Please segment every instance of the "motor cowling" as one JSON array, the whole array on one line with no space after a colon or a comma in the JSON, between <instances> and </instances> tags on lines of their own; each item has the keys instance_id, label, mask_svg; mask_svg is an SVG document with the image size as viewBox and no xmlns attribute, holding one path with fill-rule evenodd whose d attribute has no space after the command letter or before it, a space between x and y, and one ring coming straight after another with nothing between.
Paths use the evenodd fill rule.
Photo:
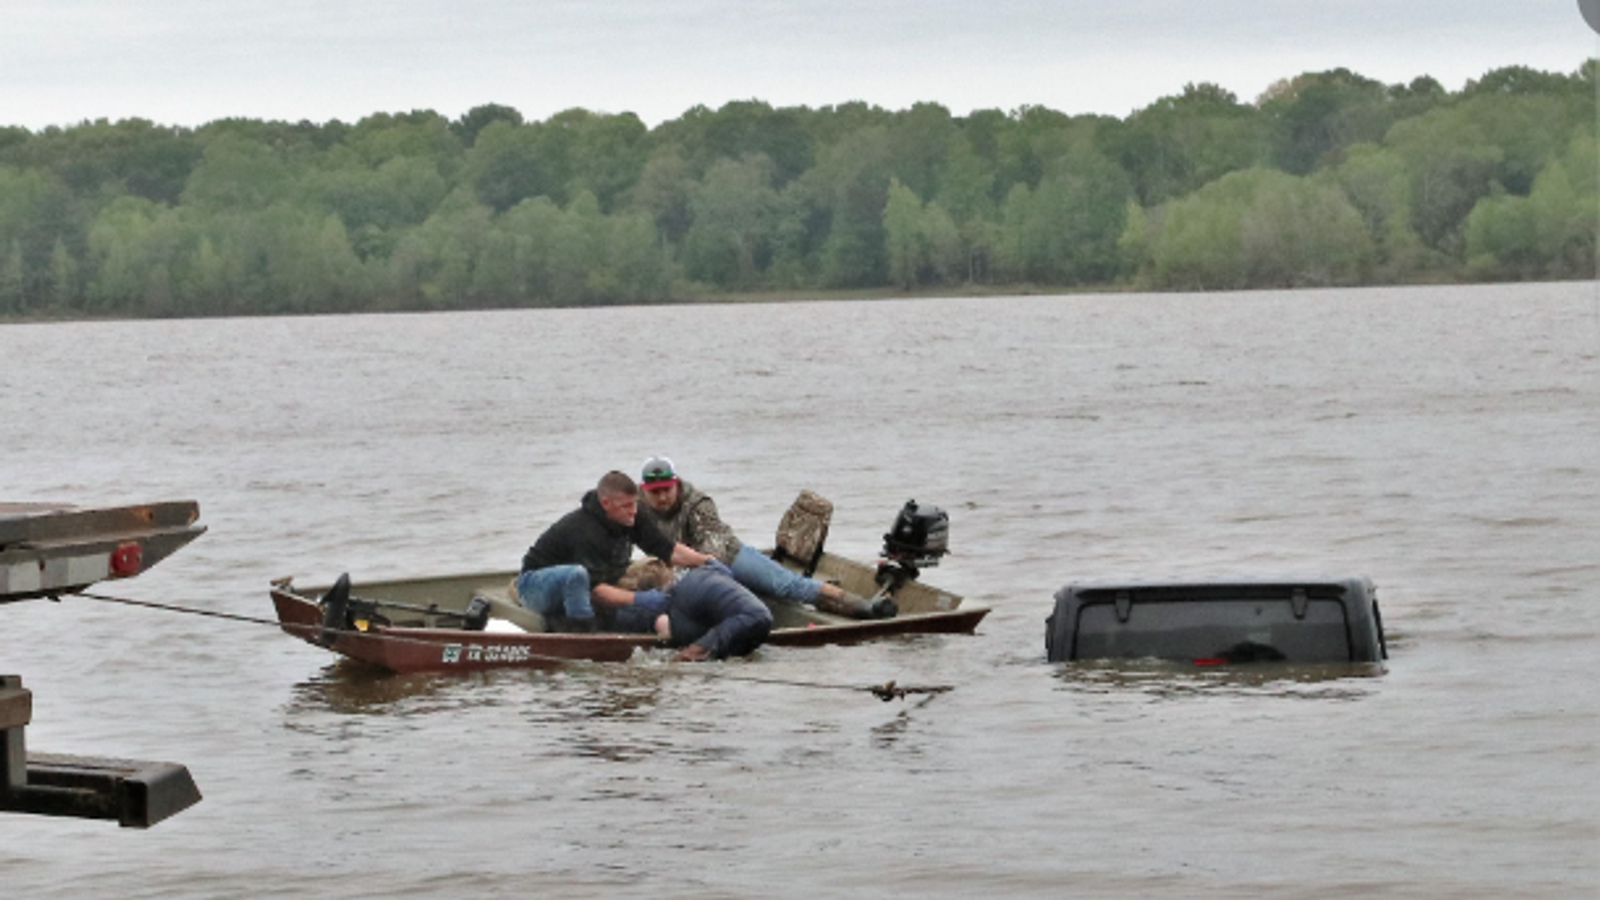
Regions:
<instances>
[{"instance_id":1,"label":"motor cowling","mask_svg":"<svg viewBox=\"0 0 1600 900\"><path fill-rule=\"evenodd\" d=\"M948 551L948 515L941 508L934 506L920 506L911 499L898 513L890 530L884 537L883 555L886 559L914 568L934 567Z\"/></svg>"}]
</instances>

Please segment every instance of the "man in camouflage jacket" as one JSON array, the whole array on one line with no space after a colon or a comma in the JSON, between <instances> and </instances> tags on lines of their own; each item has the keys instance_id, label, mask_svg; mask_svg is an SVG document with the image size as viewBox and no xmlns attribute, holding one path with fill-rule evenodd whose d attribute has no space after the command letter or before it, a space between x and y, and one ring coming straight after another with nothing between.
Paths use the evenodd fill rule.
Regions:
<instances>
[{"instance_id":1,"label":"man in camouflage jacket","mask_svg":"<svg viewBox=\"0 0 1600 900\"><path fill-rule=\"evenodd\" d=\"M641 510L671 539L719 559L728 566L737 582L759 595L791 602L813 604L824 611L856 618L889 618L898 613L894 603L886 597L872 603L849 594L833 584L806 577L785 567L757 549L743 543L719 516L713 498L679 477L670 459L656 456L645 463L641 485L644 495Z\"/></svg>"}]
</instances>

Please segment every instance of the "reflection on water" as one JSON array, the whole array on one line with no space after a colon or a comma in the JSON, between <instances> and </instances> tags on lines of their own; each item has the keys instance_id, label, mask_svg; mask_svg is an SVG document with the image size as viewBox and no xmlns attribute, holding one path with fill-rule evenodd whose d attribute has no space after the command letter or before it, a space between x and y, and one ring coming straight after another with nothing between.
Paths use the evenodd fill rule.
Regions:
<instances>
[{"instance_id":1,"label":"reflection on water","mask_svg":"<svg viewBox=\"0 0 1600 900\"><path fill-rule=\"evenodd\" d=\"M882 750L894 749L900 746L914 722L915 714L922 712L928 705L934 702L938 694L928 694L898 710L892 719L871 728L872 744L875 749Z\"/></svg>"},{"instance_id":2,"label":"reflection on water","mask_svg":"<svg viewBox=\"0 0 1600 900\"><path fill-rule=\"evenodd\" d=\"M326 665L314 678L295 684L286 710L292 714L324 711L345 714L382 715L417 709L417 701L440 700L455 696L471 696L464 688L482 684L485 680L480 672L447 675L424 673L399 675L345 658ZM476 696L487 697L489 692L480 692Z\"/></svg>"},{"instance_id":3,"label":"reflection on water","mask_svg":"<svg viewBox=\"0 0 1600 900\"><path fill-rule=\"evenodd\" d=\"M287 709L292 712L331 712L347 714L401 715L444 708L496 705L510 688L527 687L544 692L544 702L529 711L533 716L559 720L598 718L627 718L649 713L664 680L677 674L672 668L651 661L652 654L639 653L637 663L566 662L560 669L512 668L479 672L394 674L380 668L342 658L325 666L315 677L295 685Z\"/></svg>"}]
</instances>

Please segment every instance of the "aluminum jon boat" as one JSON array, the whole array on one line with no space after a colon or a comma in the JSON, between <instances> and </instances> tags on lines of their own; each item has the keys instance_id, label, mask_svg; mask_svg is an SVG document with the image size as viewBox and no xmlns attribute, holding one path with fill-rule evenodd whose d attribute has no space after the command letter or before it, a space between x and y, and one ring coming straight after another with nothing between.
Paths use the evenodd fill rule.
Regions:
<instances>
[{"instance_id":1,"label":"aluminum jon boat","mask_svg":"<svg viewBox=\"0 0 1600 900\"><path fill-rule=\"evenodd\" d=\"M348 658L398 673L473 671L501 668L544 668L575 660L616 662L628 660L636 651L662 646L652 634L570 633L547 631L542 617L518 604L513 587L515 570L449 576L300 587L291 577L272 582L271 595L282 630ZM964 604L961 597L920 582L918 565L933 565L944 551L942 529L936 533L941 545L931 554L922 544L925 516L919 517L912 503L910 522L904 509L887 539L885 558L874 567L818 549L806 559L774 553L785 566L840 585L846 591L866 597L887 596L899 607L897 616L883 619L852 619L790 602L766 600L775 620L766 644L780 646L815 646L856 643L904 635L973 632L989 611L988 606Z\"/></svg>"},{"instance_id":2,"label":"aluminum jon boat","mask_svg":"<svg viewBox=\"0 0 1600 900\"><path fill-rule=\"evenodd\" d=\"M581 634L546 632L541 616L516 604L510 587L515 571L351 584L347 621L328 621L328 608L321 602L332 586L299 587L289 578L272 583L271 595L281 627L288 633L358 661L396 672L469 671L510 667L548 667L572 660L625 661L637 650L661 646L653 634ZM814 646L855 643L900 635L973 632L990 610L984 605L964 605L959 596L910 580L888 593L900 609L897 617L862 621L819 611L813 607L768 600L775 624L765 643L780 646ZM875 568L825 553L816 574L856 593L874 594ZM468 615L476 597L479 612Z\"/></svg>"}]
</instances>

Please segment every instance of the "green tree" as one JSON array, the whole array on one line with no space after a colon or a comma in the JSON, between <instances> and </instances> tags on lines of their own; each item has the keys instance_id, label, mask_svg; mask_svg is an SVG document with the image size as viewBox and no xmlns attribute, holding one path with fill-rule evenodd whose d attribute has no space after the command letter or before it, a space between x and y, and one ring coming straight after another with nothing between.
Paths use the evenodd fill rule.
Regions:
<instances>
[{"instance_id":1,"label":"green tree","mask_svg":"<svg viewBox=\"0 0 1600 900\"><path fill-rule=\"evenodd\" d=\"M229 311L245 293L245 276L243 271L246 261L236 255L224 255L210 234L200 236L189 260L188 266L179 290L193 310L217 313Z\"/></svg>"},{"instance_id":2,"label":"green tree","mask_svg":"<svg viewBox=\"0 0 1600 900\"><path fill-rule=\"evenodd\" d=\"M33 303L37 292L35 273L41 249L52 248L58 235L49 235L50 229L41 227L47 216L47 208L57 201L58 188L51 178L39 171L0 166L0 253L4 254L5 299L0 300L0 308L19 312Z\"/></svg>"},{"instance_id":3,"label":"green tree","mask_svg":"<svg viewBox=\"0 0 1600 900\"><path fill-rule=\"evenodd\" d=\"M88 311L101 314L169 316L180 312L174 301L172 269L195 234L177 211L138 197L122 196L100 211L89 229L90 279L85 289Z\"/></svg>"},{"instance_id":4,"label":"green tree","mask_svg":"<svg viewBox=\"0 0 1600 900\"><path fill-rule=\"evenodd\" d=\"M607 219L606 245L602 253L607 269L606 287L611 301L621 303L662 302L672 299L676 277L676 271L665 249L657 243L653 222L648 215L634 213L613 215Z\"/></svg>"},{"instance_id":5,"label":"green tree","mask_svg":"<svg viewBox=\"0 0 1600 900\"><path fill-rule=\"evenodd\" d=\"M819 273L825 285L832 287L876 286L888 283L882 214L886 204L892 164L885 127L874 125L852 132L827 149L817 167L808 174L808 187L827 216L826 236L819 254Z\"/></svg>"},{"instance_id":6,"label":"green tree","mask_svg":"<svg viewBox=\"0 0 1600 900\"><path fill-rule=\"evenodd\" d=\"M892 179L884 212L887 260L890 280L901 289L909 289L916 284L926 255L921 232L922 204L914 192L896 179Z\"/></svg>"},{"instance_id":7,"label":"green tree","mask_svg":"<svg viewBox=\"0 0 1600 900\"><path fill-rule=\"evenodd\" d=\"M728 159L737 160L753 155L763 155L772 162L774 186L780 188L802 175L814 165L814 149L818 141L808 128L809 111L801 109L773 109L768 103L753 101L731 101L714 112L704 106L693 107L677 120L661 124L652 137L658 145L675 147L697 175L705 173L718 160Z\"/></svg>"},{"instance_id":8,"label":"green tree","mask_svg":"<svg viewBox=\"0 0 1600 900\"><path fill-rule=\"evenodd\" d=\"M1358 144L1347 149L1344 162L1331 173L1351 204L1361 216L1373 243L1373 274L1378 281L1392 281L1423 267L1427 252L1410 224L1411 175L1400 155L1393 150L1373 144Z\"/></svg>"},{"instance_id":9,"label":"green tree","mask_svg":"<svg viewBox=\"0 0 1600 900\"><path fill-rule=\"evenodd\" d=\"M0 259L0 310L10 314L25 314L29 312L31 304L27 283L28 279L20 240L12 239Z\"/></svg>"},{"instance_id":10,"label":"green tree","mask_svg":"<svg viewBox=\"0 0 1600 900\"><path fill-rule=\"evenodd\" d=\"M402 156L388 159L373 169L351 154L330 153L323 166L300 180L307 206L337 215L350 236L353 248L360 258L387 258L403 231L421 224L448 194L449 185L429 159Z\"/></svg>"},{"instance_id":11,"label":"green tree","mask_svg":"<svg viewBox=\"0 0 1600 900\"><path fill-rule=\"evenodd\" d=\"M1189 193L1229 173L1265 163L1270 151L1269 126L1259 109L1239 103L1234 94L1212 84L1190 84L1181 95L1164 97L1119 123L1110 123L1096 132L1096 146L1127 170L1141 204L1148 207Z\"/></svg>"},{"instance_id":12,"label":"green tree","mask_svg":"<svg viewBox=\"0 0 1600 900\"><path fill-rule=\"evenodd\" d=\"M1460 95L1467 99L1493 95L1508 96L1574 96L1592 99L1592 84L1586 83L1583 71L1570 75L1536 70L1524 65L1514 65L1491 70L1480 78L1468 81Z\"/></svg>"},{"instance_id":13,"label":"green tree","mask_svg":"<svg viewBox=\"0 0 1600 900\"><path fill-rule=\"evenodd\" d=\"M1039 106L1025 106L1013 112L997 134L994 189L1000 197L1009 194L1011 187L1019 183L1035 189L1061 157L1092 145L1102 128L1116 123L1113 119L1092 116L1072 117Z\"/></svg>"},{"instance_id":14,"label":"green tree","mask_svg":"<svg viewBox=\"0 0 1600 900\"><path fill-rule=\"evenodd\" d=\"M1535 180L1530 196L1500 195L1482 199L1469 214L1466 225L1466 244L1469 272L1481 279L1591 278L1596 275L1597 212L1600 207L1600 192L1596 189L1597 143L1593 137L1583 136L1576 139L1564 158L1551 161Z\"/></svg>"},{"instance_id":15,"label":"green tree","mask_svg":"<svg viewBox=\"0 0 1600 900\"><path fill-rule=\"evenodd\" d=\"M1034 192L1016 184L1006 199L1001 227L1000 258L1002 270L1010 280L1055 284L1074 284L1109 281L1118 272L1121 256L1117 243L1126 226L1127 206L1133 194L1127 176L1117 165L1093 148L1084 147L1059 158Z\"/></svg>"},{"instance_id":16,"label":"green tree","mask_svg":"<svg viewBox=\"0 0 1600 900\"><path fill-rule=\"evenodd\" d=\"M970 138L964 135L955 141L938 178L939 190L935 201L948 212L955 225L963 262L963 278L968 282L976 282L986 276L989 258L993 249L996 204L993 198L996 171L992 162L986 159L973 148Z\"/></svg>"},{"instance_id":17,"label":"green tree","mask_svg":"<svg viewBox=\"0 0 1600 900\"><path fill-rule=\"evenodd\" d=\"M828 213L805 181L795 181L779 190L774 210L771 234L772 261L768 269L768 281L776 287L790 289L813 287L819 283L820 255L827 236Z\"/></svg>"},{"instance_id":18,"label":"green tree","mask_svg":"<svg viewBox=\"0 0 1600 900\"><path fill-rule=\"evenodd\" d=\"M576 138L571 157L571 179L566 189L570 196L585 191L594 194L603 212L609 213L621 206L625 194L639 179L648 158L647 128L633 113L614 115L590 115L572 124L576 131Z\"/></svg>"},{"instance_id":19,"label":"green tree","mask_svg":"<svg viewBox=\"0 0 1600 900\"><path fill-rule=\"evenodd\" d=\"M434 166L442 177L453 178L462 162L464 152L462 143L447 119L432 110L419 110L403 114L376 114L360 119L344 138L343 144L369 167L375 168L395 159L424 160Z\"/></svg>"},{"instance_id":20,"label":"green tree","mask_svg":"<svg viewBox=\"0 0 1600 900\"><path fill-rule=\"evenodd\" d=\"M77 260L68 249L64 241L58 240L51 251L48 289L45 300L54 311L64 311L77 308L81 302L80 266Z\"/></svg>"},{"instance_id":21,"label":"green tree","mask_svg":"<svg viewBox=\"0 0 1600 900\"><path fill-rule=\"evenodd\" d=\"M291 194L293 180L290 167L284 156L269 145L223 132L205 144L202 158L190 176L180 198L184 205L214 210L260 210Z\"/></svg>"},{"instance_id":22,"label":"green tree","mask_svg":"<svg viewBox=\"0 0 1600 900\"><path fill-rule=\"evenodd\" d=\"M1487 141L1480 126L1455 106L1396 123L1390 131L1385 143L1401 156L1410 175L1410 225L1426 246L1454 255L1460 253L1462 224L1474 205L1496 187L1496 174L1504 156L1503 151Z\"/></svg>"},{"instance_id":23,"label":"green tree","mask_svg":"<svg viewBox=\"0 0 1600 900\"><path fill-rule=\"evenodd\" d=\"M470 148L475 144L478 134L486 127L495 122L505 122L514 127L524 124L524 119L520 112L514 108L497 104L486 104L472 108L450 124L450 128L464 147Z\"/></svg>"},{"instance_id":24,"label":"green tree","mask_svg":"<svg viewBox=\"0 0 1600 900\"><path fill-rule=\"evenodd\" d=\"M965 254L958 228L949 214L936 202L924 204L910 188L893 179L890 186L884 217L887 263L891 282L902 289L909 289L920 284L957 282L965 274Z\"/></svg>"},{"instance_id":25,"label":"green tree","mask_svg":"<svg viewBox=\"0 0 1600 900\"><path fill-rule=\"evenodd\" d=\"M893 159L896 177L919 197L935 197L939 186L939 178L949 154L960 135L948 108L934 103L916 103L908 110L895 114L888 129L888 150Z\"/></svg>"},{"instance_id":26,"label":"green tree","mask_svg":"<svg viewBox=\"0 0 1600 900\"><path fill-rule=\"evenodd\" d=\"M1232 173L1167 207L1159 236L1152 243L1152 273L1155 286L1209 290L1357 283L1371 255L1371 242L1361 217L1337 186L1261 168Z\"/></svg>"},{"instance_id":27,"label":"green tree","mask_svg":"<svg viewBox=\"0 0 1600 900\"><path fill-rule=\"evenodd\" d=\"M1470 98L1456 105L1451 112L1471 121L1478 129L1484 143L1500 151L1499 163L1493 175L1495 181L1511 193L1525 195L1530 192L1534 178L1552 160L1560 156L1575 135L1592 135L1596 132L1595 96L1490 94Z\"/></svg>"},{"instance_id":28,"label":"green tree","mask_svg":"<svg viewBox=\"0 0 1600 900\"><path fill-rule=\"evenodd\" d=\"M1298 178L1282 173L1265 173L1241 225L1240 241L1241 261L1251 287L1315 287L1359 283L1368 269L1374 253L1372 239L1361 216L1336 184L1313 178Z\"/></svg>"},{"instance_id":29,"label":"green tree","mask_svg":"<svg viewBox=\"0 0 1600 900\"><path fill-rule=\"evenodd\" d=\"M139 118L112 122L102 119L67 128L47 128L38 135L13 146L9 152L0 149L0 160L48 172L76 195L87 198L129 193L166 204L176 203L187 178L200 157L200 144L188 129L163 127Z\"/></svg>"},{"instance_id":30,"label":"green tree","mask_svg":"<svg viewBox=\"0 0 1600 900\"><path fill-rule=\"evenodd\" d=\"M757 155L737 162L724 159L714 164L691 199L692 224L684 241L683 256L688 276L725 287L747 289L757 285L759 265L770 260L770 235L778 195L772 187L773 165L766 157Z\"/></svg>"},{"instance_id":31,"label":"green tree","mask_svg":"<svg viewBox=\"0 0 1600 900\"><path fill-rule=\"evenodd\" d=\"M1292 174L1303 175L1326 163L1337 162L1344 150L1354 144L1380 141L1393 121L1396 107L1387 88L1379 82L1341 68L1324 72L1306 73L1273 86L1260 100L1260 108L1272 125L1274 147L1273 156L1279 168Z\"/></svg>"},{"instance_id":32,"label":"green tree","mask_svg":"<svg viewBox=\"0 0 1600 900\"><path fill-rule=\"evenodd\" d=\"M565 200L566 168L559 154L547 152L547 142L538 126L516 126L504 121L495 121L486 126L478 135L467 163L467 174L479 200L496 212L502 212L531 197L544 196L559 204Z\"/></svg>"},{"instance_id":33,"label":"green tree","mask_svg":"<svg viewBox=\"0 0 1600 900\"><path fill-rule=\"evenodd\" d=\"M494 221L492 209L476 201L469 190L457 189L418 227L408 230L398 243L387 264L387 301L404 309L455 309L483 303L484 299L475 290L478 283L477 268L490 244ZM480 137L480 145L488 134L501 126L497 123L488 127Z\"/></svg>"},{"instance_id":34,"label":"green tree","mask_svg":"<svg viewBox=\"0 0 1600 900\"><path fill-rule=\"evenodd\" d=\"M485 249L475 276L475 291L488 305L555 305L561 297L552 249L561 226L562 212L548 197L540 196L523 201L496 220L485 240Z\"/></svg>"},{"instance_id":35,"label":"green tree","mask_svg":"<svg viewBox=\"0 0 1600 900\"><path fill-rule=\"evenodd\" d=\"M665 146L654 151L642 170L638 179L629 190L626 208L647 213L656 226L658 238L662 245L675 244L682 240L693 222L690 198L697 186L689 165L675 146Z\"/></svg>"}]
</instances>

